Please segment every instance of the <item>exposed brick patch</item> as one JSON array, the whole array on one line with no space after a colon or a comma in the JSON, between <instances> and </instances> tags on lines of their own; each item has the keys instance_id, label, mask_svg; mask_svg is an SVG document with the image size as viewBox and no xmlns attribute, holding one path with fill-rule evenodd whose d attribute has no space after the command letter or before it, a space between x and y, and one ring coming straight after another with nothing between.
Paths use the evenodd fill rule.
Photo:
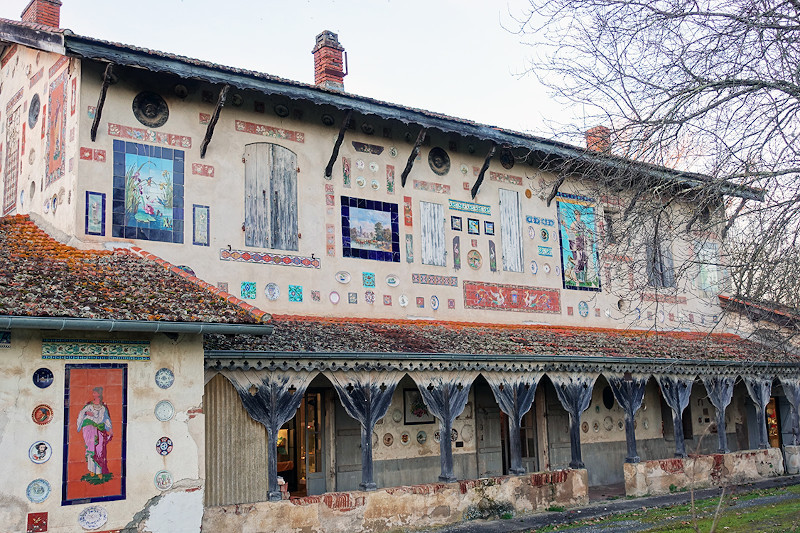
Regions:
<instances>
[{"instance_id":1,"label":"exposed brick patch","mask_svg":"<svg viewBox=\"0 0 800 533\"><path fill-rule=\"evenodd\" d=\"M671 459L659 460L659 466L664 472L671 473L678 473L684 471L684 464L683 459L679 458L675 458Z\"/></svg>"}]
</instances>

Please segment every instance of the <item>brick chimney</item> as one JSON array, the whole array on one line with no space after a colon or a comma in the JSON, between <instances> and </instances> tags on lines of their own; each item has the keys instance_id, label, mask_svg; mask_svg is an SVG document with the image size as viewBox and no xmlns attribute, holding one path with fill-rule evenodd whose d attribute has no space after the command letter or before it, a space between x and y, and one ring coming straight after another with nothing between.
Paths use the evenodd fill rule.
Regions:
<instances>
[{"instance_id":1,"label":"brick chimney","mask_svg":"<svg viewBox=\"0 0 800 533\"><path fill-rule=\"evenodd\" d=\"M603 152L608 150L611 145L611 133L610 129L604 126L596 126L586 131L585 136L587 149L592 151Z\"/></svg>"},{"instance_id":2,"label":"brick chimney","mask_svg":"<svg viewBox=\"0 0 800 533\"><path fill-rule=\"evenodd\" d=\"M29 22L36 23L56 28L60 28L60 11L62 3L61 0L31 0L27 7L23 11L21 18L23 22Z\"/></svg>"},{"instance_id":3,"label":"brick chimney","mask_svg":"<svg viewBox=\"0 0 800 533\"><path fill-rule=\"evenodd\" d=\"M345 65L346 61L346 52L345 55L345 63L343 63L343 55L344 49L338 41L338 35L326 29L316 37L316 44L312 51L314 56L315 82L317 86L339 91L344 91L343 78L347 74Z\"/></svg>"}]
</instances>

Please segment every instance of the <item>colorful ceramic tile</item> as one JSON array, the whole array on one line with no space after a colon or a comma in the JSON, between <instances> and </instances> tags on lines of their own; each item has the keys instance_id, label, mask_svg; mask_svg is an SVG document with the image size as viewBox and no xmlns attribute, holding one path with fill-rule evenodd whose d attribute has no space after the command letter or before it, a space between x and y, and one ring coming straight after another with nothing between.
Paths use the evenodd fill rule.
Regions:
<instances>
[{"instance_id":1,"label":"colorful ceramic tile","mask_svg":"<svg viewBox=\"0 0 800 533\"><path fill-rule=\"evenodd\" d=\"M479 251L472 249L467 254L467 262L470 268L477 270L481 268L482 264L482 257Z\"/></svg>"},{"instance_id":2,"label":"colorful ceramic tile","mask_svg":"<svg viewBox=\"0 0 800 533\"><path fill-rule=\"evenodd\" d=\"M386 184L387 194L395 194L395 171L394 166L390 165L386 165Z\"/></svg>"},{"instance_id":3,"label":"colorful ceramic tile","mask_svg":"<svg viewBox=\"0 0 800 533\"><path fill-rule=\"evenodd\" d=\"M342 157L343 181L343 186L346 188L351 188L351 160L346 157Z\"/></svg>"},{"instance_id":4,"label":"colorful ceramic tile","mask_svg":"<svg viewBox=\"0 0 800 533\"><path fill-rule=\"evenodd\" d=\"M416 302L417 308L424 308L425 304L425 298L423 297L416 297Z\"/></svg>"},{"instance_id":5,"label":"colorful ceramic tile","mask_svg":"<svg viewBox=\"0 0 800 533\"><path fill-rule=\"evenodd\" d=\"M367 290L369 291L365 291L365 302L368 304L374 304L375 300L375 293L372 291Z\"/></svg>"},{"instance_id":6,"label":"colorful ceramic tile","mask_svg":"<svg viewBox=\"0 0 800 533\"><path fill-rule=\"evenodd\" d=\"M27 522L26 533L42 533L48 531L48 512L39 512L37 513L27 513Z\"/></svg>"},{"instance_id":7,"label":"colorful ceramic tile","mask_svg":"<svg viewBox=\"0 0 800 533\"><path fill-rule=\"evenodd\" d=\"M311 294L312 301L316 302L320 302L321 300L321 294L319 290L313 290L312 289Z\"/></svg>"},{"instance_id":8,"label":"colorful ceramic tile","mask_svg":"<svg viewBox=\"0 0 800 533\"><path fill-rule=\"evenodd\" d=\"M496 249L494 241L490 240L488 244L489 246L489 264L491 272L497 272L497 264Z\"/></svg>"},{"instance_id":9,"label":"colorful ceramic tile","mask_svg":"<svg viewBox=\"0 0 800 533\"><path fill-rule=\"evenodd\" d=\"M484 215L491 215L491 207L487 205L455 200L450 199L449 202L449 208L452 210L462 211L472 213Z\"/></svg>"},{"instance_id":10,"label":"colorful ceramic tile","mask_svg":"<svg viewBox=\"0 0 800 533\"><path fill-rule=\"evenodd\" d=\"M335 244L336 240L335 229L335 224L326 224L326 251L328 256L335 256Z\"/></svg>"},{"instance_id":11,"label":"colorful ceramic tile","mask_svg":"<svg viewBox=\"0 0 800 533\"><path fill-rule=\"evenodd\" d=\"M39 404L33 409L32 414L32 420L38 425L45 425L51 422L54 416L54 412L52 407L46 404Z\"/></svg>"},{"instance_id":12,"label":"colorful ceramic tile","mask_svg":"<svg viewBox=\"0 0 800 533\"><path fill-rule=\"evenodd\" d=\"M468 218L468 233L474 235L480 235L480 221L476 219Z\"/></svg>"},{"instance_id":13,"label":"colorful ceramic tile","mask_svg":"<svg viewBox=\"0 0 800 533\"><path fill-rule=\"evenodd\" d=\"M211 115L206 113L199 113L199 123L202 125L207 125L209 124L211 119Z\"/></svg>"},{"instance_id":14,"label":"colorful ceramic tile","mask_svg":"<svg viewBox=\"0 0 800 533\"><path fill-rule=\"evenodd\" d=\"M358 302L357 293L353 292L348 292L348 303L351 304L357 304Z\"/></svg>"},{"instance_id":15,"label":"colorful ceramic tile","mask_svg":"<svg viewBox=\"0 0 800 533\"><path fill-rule=\"evenodd\" d=\"M474 281L463 281L463 287L465 308L475 309L543 313L560 313L560 294L558 289L551 289L529 286L499 284Z\"/></svg>"},{"instance_id":16,"label":"colorful ceramic tile","mask_svg":"<svg viewBox=\"0 0 800 533\"><path fill-rule=\"evenodd\" d=\"M458 287L458 278L455 276L448 276L424 274L412 273L412 283L416 284L433 285L441 286Z\"/></svg>"},{"instance_id":17,"label":"colorful ceramic tile","mask_svg":"<svg viewBox=\"0 0 800 533\"><path fill-rule=\"evenodd\" d=\"M167 470L159 470L154 477L154 484L158 489L162 491L169 490L172 486L174 482L172 474Z\"/></svg>"},{"instance_id":18,"label":"colorful ceramic tile","mask_svg":"<svg viewBox=\"0 0 800 533\"><path fill-rule=\"evenodd\" d=\"M123 500L126 496L127 404L127 387L128 369L127 364L108 363L80 365L69 364L65 366L63 471L62 476L62 505L82 504L101 501Z\"/></svg>"},{"instance_id":19,"label":"colorful ceramic tile","mask_svg":"<svg viewBox=\"0 0 800 533\"><path fill-rule=\"evenodd\" d=\"M567 312L568 316L573 316L574 314L574 309L572 306L568 306L567 308Z\"/></svg>"},{"instance_id":20,"label":"colorful ceramic tile","mask_svg":"<svg viewBox=\"0 0 800 533\"><path fill-rule=\"evenodd\" d=\"M539 245L537 248L538 248L538 254L541 256L547 257L551 257L553 256L552 251L552 247Z\"/></svg>"},{"instance_id":21,"label":"colorful ceramic tile","mask_svg":"<svg viewBox=\"0 0 800 533\"><path fill-rule=\"evenodd\" d=\"M179 243L183 243L184 223L184 151L151 146L126 141L114 140L112 237Z\"/></svg>"},{"instance_id":22,"label":"colorful ceramic tile","mask_svg":"<svg viewBox=\"0 0 800 533\"><path fill-rule=\"evenodd\" d=\"M409 234L405 236L405 245L406 259L407 263L414 263L413 240L413 236Z\"/></svg>"},{"instance_id":23,"label":"colorful ceramic tile","mask_svg":"<svg viewBox=\"0 0 800 533\"><path fill-rule=\"evenodd\" d=\"M53 383L54 379L54 375L52 371L48 368L43 367L38 369L33 373L32 380L36 387L42 389L47 388Z\"/></svg>"},{"instance_id":24,"label":"colorful ceramic tile","mask_svg":"<svg viewBox=\"0 0 800 533\"><path fill-rule=\"evenodd\" d=\"M241 299L256 299L256 282L241 282Z\"/></svg>"},{"instance_id":25,"label":"colorful ceramic tile","mask_svg":"<svg viewBox=\"0 0 800 533\"><path fill-rule=\"evenodd\" d=\"M490 221L484 221L484 233L487 235L491 235L491 236L495 235L495 227L494 222Z\"/></svg>"},{"instance_id":26,"label":"colorful ceramic tile","mask_svg":"<svg viewBox=\"0 0 800 533\"><path fill-rule=\"evenodd\" d=\"M450 194L450 185L439 183L420 180L413 180L413 185L414 189L419 190L443 194Z\"/></svg>"},{"instance_id":27,"label":"colorful ceramic tile","mask_svg":"<svg viewBox=\"0 0 800 533\"><path fill-rule=\"evenodd\" d=\"M453 239L453 265L455 270L460 270L461 266L460 241L460 237L456 235Z\"/></svg>"},{"instance_id":28,"label":"colorful ceramic tile","mask_svg":"<svg viewBox=\"0 0 800 533\"><path fill-rule=\"evenodd\" d=\"M105 193L86 191L85 204L85 234L92 235L105 236L105 200L106 196Z\"/></svg>"},{"instance_id":29,"label":"colorful ceramic tile","mask_svg":"<svg viewBox=\"0 0 800 533\"><path fill-rule=\"evenodd\" d=\"M69 60L69 57L65 56L61 56L50 68L48 74L51 79ZM69 74L66 70L63 74Z\"/></svg>"},{"instance_id":30,"label":"colorful ceramic tile","mask_svg":"<svg viewBox=\"0 0 800 533\"><path fill-rule=\"evenodd\" d=\"M296 131L260 124L238 120L235 120L235 130L239 132L243 132L266 137L292 141L300 143L304 143L305 136L303 132Z\"/></svg>"},{"instance_id":31,"label":"colorful ceramic tile","mask_svg":"<svg viewBox=\"0 0 800 533\"><path fill-rule=\"evenodd\" d=\"M342 256L388 262L400 262L400 247L398 205L394 203L368 200L353 197L341 196L342 246Z\"/></svg>"},{"instance_id":32,"label":"colorful ceramic tile","mask_svg":"<svg viewBox=\"0 0 800 533\"><path fill-rule=\"evenodd\" d=\"M379 145L370 144L354 141L352 141L352 145L357 152L370 153L368 154L380 155L384 151L384 147Z\"/></svg>"},{"instance_id":33,"label":"colorful ceramic tile","mask_svg":"<svg viewBox=\"0 0 800 533\"><path fill-rule=\"evenodd\" d=\"M559 226L559 240L561 248L560 260L561 259L563 289L595 291L601 291L600 266L595 229L595 204L592 199L563 193L557 193L557 210Z\"/></svg>"},{"instance_id":34,"label":"colorful ceramic tile","mask_svg":"<svg viewBox=\"0 0 800 533\"><path fill-rule=\"evenodd\" d=\"M362 278L363 286L366 287L375 287L375 274L370 272L363 272L362 274Z\"/></svg>"},{"instance_id":35,"label":"colorful ceramic tile","mask_svg":"<svg viewBox=\"0 0 800 533\"><path fill-rule=\"evenodd\" d=\"M192 174L195 175L207 177L214 177L215 170L212 165L208 165L197 163L192 163Z\"/></svg>"},{"instance_id":36,"label":"colorful ceramic tile","mask_svg":"<svg viewBox=\"0 0 800 533\"><path fill-rule=\"evenodd\" d=\"M263 253L245 250L236 250L220 249L220 260L285 266L305 268L310 268L319 269L321 264L319 258L314 258L281 254Z\"/></svg>"},{"instance_id":37,"label":"colorful ceramic tile","mask_svg":"<svg viewBox=\"0 0 800 533\"><path fill-rule=\"evenodd\" d=\"M334 206L335 204L335 198L333 194L326 194L325 197L325 202L327 206Z\"/></svg>"},{"instance_id":38,"label":"colorful ceramic tile","mask_svg":"<svg viewBox=\"0 0 800 533\"><path fill-rule=\"evenodd\" d=\"M27 498L33 503L42 503L48 498L51 492L51 487L48 481L41 479L36 479L29 483L26 489Z\"/></svg>"},{"instance_id":39,"label":"colorful ceramic tile","mask_svg":"<svg viewBox=\"0 0 800 533\"><path fill-rule=\"evenodd\" d=\"M489 179L492 181L503 182L521 186L523 183L522 177L499 173L491 171L489 173Z\"/></svg>"},{"instance_id":40,"label":"colorful ceramic tile","mask_svg":"<svg viewBox=\"0 0 800 533\"><path fill-rule=\"evenodd\" d=\"M142 128L135 128L113 123L108 123L108 136L156 144L168 147L189 149L193 146L191 137L174 134Z\"/></svg>"},{"instance_id":41,"label":"colorful ceramic tile","mask_svg":"<svg viewBox=\"0 0 800 533\"><path fill-rule=\"evenodd\" d=\"M67 92L66 87L68 75L66 70L51 82L49 87L47 123L46 150L47 161L45 171L45 188L62 177L65 173L66 153Z\"/></svg>"},{"instance_id":42,"label":"colorful ceramic tile","mask_svg":"<svg viewBox=\"0 0 800 533\"><path fill-rule=\"evenodd\" d=\"M228 282L217 282L217 288L223 292L228 293L229 293L229 286Z\"/></svg>"},{"instance_id":43,"label":"colorful ceramic tile","mask_svg":"<svg viewBox=\"0 0 800 533\"><path fill-rule=\"evenodd\" d=\"M288 285L288 297L290 302L296 302L301 303L303 300L303 290L302 286L298 285Z\"/></svg>"},{"instance_id":44,"label":"colorful ceramic tile","mask_svg":"<svg viewBox=\"0 0 800 533\"><path fill-rule=\"evenodd\" d=\"M14 44L5 50L5 54L0 61L0 67L5 67L9 62L15 55L18 49L18 44Z\"/></svg>"},{"instance_id":45,"label":"colorful ceramic tile","mask_svg":"<svg viewBox=\"0 0 800 533\"><path fill-rule=\"evenodd\" d=\"M210 207L201 205L193 204L193 245L209 246L210 220Z\"/></svg>"},{"instance_id":46,"label":"colorful ceramic tile","mask_svg":"<svg viewBox=\"0 0 800 533\"><path fill-rule=\"evenodd\" d=\"M85 340L42 338L42 359L51 360L86 359L146 361L150 361L150 343L146 340L139 341L135 340Z\"/></svg>"},{"instance_id":47,"label":"colorful ceramic tile","mask_svg":"<svg viewBox=\"0 0 800 533\"><path fill-rule=\"evenodd\" d=\"M462 217L455 216L451 216L451 229L454 231L462 231Z\"/></svg>"},{"instance_id":48,"label":"colorful ceramic tile","mask_svg":"<svg viewBox=\"0 0 800 533\"><path fill-rule=\"evenodd\" d=\"M391 306L392 304L392 296L390 295L384 295L383 298L383 302L385 306Z\"/></svg>"},{"instance_id":49,"label":"colorful ceramic tile","mask_svg":"<svg viewBox=\"0 0 800 533\"><path fill-rule=\"evenodd\" d=\"M448 309L455 309L455 299L448 299Z\"/></svg>"},{"instance_id":50,"label":"colorful ceramic tile","mask_svg":"<svg viewBox=\"0 0 800 533\"><path fill-rule=\"evenodd\" d=\"M412 198L408 196L404 196L404 222L405 226L411 227L413 225L412 204Z\"/></svg>"}]
</instances>

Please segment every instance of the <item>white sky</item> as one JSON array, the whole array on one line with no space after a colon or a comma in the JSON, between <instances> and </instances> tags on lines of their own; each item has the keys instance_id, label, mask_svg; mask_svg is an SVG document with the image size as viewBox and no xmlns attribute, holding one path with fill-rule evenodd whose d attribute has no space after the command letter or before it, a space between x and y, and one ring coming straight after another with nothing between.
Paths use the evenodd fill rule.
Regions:
<instances>
[{"instance_id":1,"label":"white sky","mask_svg":"<svg viewBox=\"0 0 800 533\"><path fill-rule=\"evenodd\" d=\"M317 34L326 29L335 31L348 54L349 74L345 79L345 91L407 106L416 107L550 138L549 120L569 121L563 107L550 99L533 74L520 77L533 50L501 26L514 27L508 11L519 15L526 5L526 0L117 0L62 0L61 26L82 35L171 52L226 65L251 69L307 83L313 83L313 59L311 53ZM1 0L0 17L18 20L29 0Z\"/></svg>"}]
</instances>

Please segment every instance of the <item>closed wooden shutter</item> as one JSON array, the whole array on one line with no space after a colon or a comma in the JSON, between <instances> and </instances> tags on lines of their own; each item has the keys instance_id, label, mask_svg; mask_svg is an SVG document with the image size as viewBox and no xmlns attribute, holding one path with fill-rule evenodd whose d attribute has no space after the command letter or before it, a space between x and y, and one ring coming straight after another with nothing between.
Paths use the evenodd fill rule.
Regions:
<instances>
[{"instance_id":1,"label":"closed wooden shutter","mask_svg":"<svg viewBox=\"0 0 800 533\"><path fill-rule=\"evenodd\" d=\"M421 201L420 206L421 256L423 264L439 266L446 266L446 250L444 224L444 207L440 204L432 203Z\"/></svg>"},{"instance_id":2,"label":"closed wooden shutter","mask_svg":"<svg viewBox=\"0 0 800 533\"><path fill-rule=\"evenodd\" d=\"M502 252L503 267L504 271L523 272L522 234L519 195L518 192L504 189L499 189L500 217L500 221Z\"/></svg>"},{"instance_id":3,"label":"closed wooden shutter","mask_svg":"<svg viewBox=\"0 0 800 533\"><path fill-rule=\"evenodd\" d=\"M256 143L245 146L245 242L246 246L265 247L286 250L298 250L297 158L295 153L279 145L267 143Z\"/></svg>"}]
</instances>

